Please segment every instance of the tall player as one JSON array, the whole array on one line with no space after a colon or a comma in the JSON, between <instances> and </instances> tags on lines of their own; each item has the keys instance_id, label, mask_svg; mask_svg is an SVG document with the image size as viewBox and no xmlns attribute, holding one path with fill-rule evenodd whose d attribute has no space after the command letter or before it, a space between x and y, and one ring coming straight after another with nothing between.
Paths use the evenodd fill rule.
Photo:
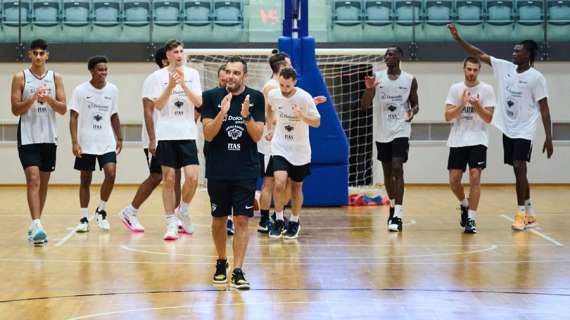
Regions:
<instances>
[{"instance_id":1,"label":"tall player","mask_svg":"<svg viewBox=\"0 0 570 320\"><path fill-rule=\"evenodd\" d=\"M311 149L309 137L309 127L320 127L320 115L313 100L312 96L301 88L296 87L297 75L293 68L283 68L279 75L280 88L272 90L269 94L270 116L271 122L275 119L275 128L272 134L271 145L272 162L275 185L274 191L276 219L269 233L269 237L273 239L281 238L285 227L283 210L287 200L286 191L289 177L291 180L291 189L292 211L287 228L283 236L284 239L296 239L301 229L299 217L303 202L302 186L304 178L310 174Z\"/></svg>"},{"instance_id":2,"label":"tall player","mask_svg":"<svg viewBox=\"0 0 570 320\"><path fill-rule=\"evenodd\" d=\"M418 98L418 84L413 75L401 70L400 63L403 53L401 48L394 46L387 49L384 59L388 70L377 71L374 76L366 77L365 83L366 89L361 100L361 108L366 111L371 105L378 110L378 125L376 145L378 150L378 159L382 164L385 185L390 201L390 214L387 222L389 231L395 232L402 231L402 208L404 192L404 175L403 164L408 160L409 140L411 133L411 122L413 118L419 111Z\"/></svg>"},{"instance_id":3,"label":"tall player","mask_svg":"<svg viewBox=\"0 0 570 320\"><path fill-rule=\"evenodd\" d=\"M518 209L515 215L512 228L518 232L537 225L534 209L531 204L530 195L530 188L527 176L527 162L530 162L532 149L532 141L535 134L539 117L541 117L545 131L545 140L542 151L547 153L547 159L551 158L553 151L551 124L546 81L543 75L533 67L538 51L537 43L529 39L514 45L511 62L493 57L462 39L454 25L450 24L449 29L452 36L469 55L476 57L492 67L498 86L497 109L494 113L492 124L503 132L504 163L513 166L516 183L516 189Z\"/></svg>"},{"instance_id":4,"label":"tall player","mask_svg":"<svg viewBox=\"0 0 570 320\"><path fill-rule=\"evenodd\" d=\"M256 143L262 138L264 117L264 99L262 93L246 86L247 76L247 63L240 57L234 56L229 58L226 66L227 88L217 88L203 92L203 102L202 113L205 142L207 189L210 197L212 220L212 233L218 257L213 282L219 284L227 283L226 271L228 267L226 251L227 234L225 229L227 216L234 214L236 230L233 242L234 266L232 274L232 286L241 290L247 290L250 286L242 270L248 243L248 219L253 216L256 180L259 176L259 166Z\"/></svg>"},{"instance_id":5,"label":"tall player","mask_svg":"<svg viewBox=\"0 0 570 320\"><path fill-rule=\"evenodd\" d=\"M445 120L453 123L447 143L450 149L449 153L448 164L450 187L460 203L460 211L461 217L460 224L464 229L464 233L476 233L476 225L475 220L481 192L480 180L482 171L486 166L486 158L488 142L488 136L486 124L491 122L495 103L495 97L493 87L477 79L481 68L481 63L477 58L468 57L463 62L464 81L453 84L449 90L446 102ZM467 200L461 180L466 169L469 164L469 174L470 188L469 197Z\"/></svg>"},{"instance_id":6,"label":"tall player","mask_svg":"<svg viewBox=\"0 0 570 320\"><path fill-rule=\"evenodd\" d=\"M47 68L46 64L49 57L48 44L43 39L36 39L31 42L28 56L31 61L30 68L17 73L12 77L11 92L11 110L14 115L20 117L18 128L18 154L26 177L27 199L32 221L28 230L28 240L39 245L47 242L47 234L40 221L46 199L50 175L55 170L57 141L56 113L63 115L67 110L65 93L62 76Z\"/></svg>"},{"instance_id":7,"label":"tall player","mask_svg":"<svg viewBox=\"0 0 570 320\"><path fill-rule=\"evenodd\" d=\"M162 171L156 153L157 144L155 130L156 117L154 109L154 104L152 100L145 97L149 95L149 83L151 83L153 73L147 77L143 83L143 95L142 93L143 115L144 119L141 134L144 151L147 162L149 166L149 176L140 184L134 197L130 205L122 209L119 213L119 217L124 225L130 230L134 232L144 232L144 228L138 218L138 211L140 207L144 202L162 181ZM168 65L168 61L166 57L166 52L164 48L159 48L155 53L155 62L160 69ZM175 202L179 204L181 195L180 184L181 174L178 168L175 172ZM179 231L184 231L179 222Z\"/></svg>"},{"instance_id":8,"label":"tall player","mask_svg":"<svg viewBox=\"0 0 570 320\"><path fill-rule=\"evenodd\" d=\"M167 220L167 230L164 237L165 240L178 240L178 226L175 211L176 206L174 190L175 178L175 170L181 168L185 176L185 180L182 190L182 198L177 211L178 218L182 221L184 232L193 233L188 206L194 196L198 181L198 159L196 141L198 133L194 115L195 107L200 107L202 103L201 89L198 71L185 66L185 57L182 43L176 40L170 40L165 45L166 55L169 63L168 67L159 70L155 72L150 83L151 91L148 97L154 101L154 106L157 111L156 136L158 143L157 152L162 171L163 187L163 202Z\"/></svg>"},{"instance_id":9,"label":"tall player","mask_svg":"<svg viewBox=\"0 0 570 320\"><path fill-rule=\"evenodd\" d=\"M79 85L74 89L71 104L70 127L73 153L76 157L74 168L80 171L80 223L76 229L77 232L89 232L88 207L90 196L90 187L92 180L92 173L95 169L96 160L99 164L99 168L104 171L104 179L100 191L100 202L95 212L99 228L105 231L111 229L107 217L106 204L113 190L116 173L116 157L122 149L122 136L118 111L118 88L106 80L108 73L108 59L103 56L96 56L89 59L88 64L88 69L91 74L91 79Z\"/></svg>"}]
</instances>

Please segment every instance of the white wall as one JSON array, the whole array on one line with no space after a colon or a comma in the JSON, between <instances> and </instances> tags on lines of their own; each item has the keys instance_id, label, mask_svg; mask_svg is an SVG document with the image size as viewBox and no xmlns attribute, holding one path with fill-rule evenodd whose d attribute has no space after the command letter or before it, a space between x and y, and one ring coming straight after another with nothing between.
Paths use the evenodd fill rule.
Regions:
<instances>
[{"instance_id":1,"label":"white wall","mask_svg":"<svg viewBox=\"0 0 570 320\"><path fill-rule=\"evenodd\" d=\"M417 77L419 84L420 112L415 119L416 122L443 122L444 100L450 85L462 79L462 67L460 63L419 63L404 63L403 68ZM109 80L117 85L120 90L119 112L122 124L140 124L142 120L142 110L140 95L142 80L156 68L153 63L111 63ZM410 152L410 159L405 168L406 182L411 183L447 183L446 163L448 150L443 142L412 142ZM570 143L555 143L555 155L548 161L541 152L544 132L540 124L529 171L531 183L570 183L570 170L564 160L570 158ZM549 86L552 121L570 121L570 109L567 102L570 101L570 93L566 88L570 80L570 63L538 63L537 68L545 74ZM59 146L57 156L57 167L52 176L52 183L77 183L79 179L78 173L73 170L74 157L71 152L70 139L68 125L69 115L58 116ZM148 173L140 144L136 143L126 143L118 160L117 183L140 183ZM483 175L483 183L510 183L514 181L511 168L502 164L502 147L501 136L495 129L490 128L491 138L488 153L488 168ZM15 143L0 144L0 160L3 170L0 171L0 184L19 184L25 181L18 157ZM3 63L0 66L0 101L4 102L0 112L0 123L17 123L18 119L10 113L10 81L14 73L27 67L29 64ZM89 79L85 63L53 63L48 67L63 75L68 99L70 99L73 88L80 83ZM484 66L480 79L494 85L490 67ZM375 181L382 181L381 169L375 160ZM102 181L99 173L94 177L94 182Z\"/></svg>"}]
</instances>

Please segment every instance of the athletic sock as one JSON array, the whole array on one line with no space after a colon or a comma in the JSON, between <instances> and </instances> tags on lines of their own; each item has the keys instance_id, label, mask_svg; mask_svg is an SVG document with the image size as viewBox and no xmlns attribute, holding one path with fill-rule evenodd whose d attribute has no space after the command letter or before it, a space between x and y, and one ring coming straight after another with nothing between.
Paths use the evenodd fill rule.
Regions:
<instances>
[{"instance_id":1,"label":"athletic sock","mask_svg":"<svg viewBox=\"0 0 570 320\"><path fill-rule=\"evenodd\" d=\"M468 198L464 198L461 202L461 206L465 207L465 208L469 207L469 203L467 199Z\"/></svg>"},{"instance_id":2,"label":"athletic sock","mask_svg":"<svg viewBox=\"0 0 570 320\"><path fill-rule=\"evenodd\" d=\"M137 214L138 210L139 209L134 208L131 203L126 209L127 213L132 214Z\"/></svg>"},{"instance_id":3,"label":"athletic sock","mask_svg":"<svg viewBox=\"0 0 570 320\"><path fill-rule=\"evenodd\" d=\"M290 219L291 222L298 222L299 220L299 215L295 216L296 215L291 214Z\"/></svg>"},{"instance_id":4,"label":"athletic sock","mask_svg":"<svg viewBox=\"0 0 570 320\"><path fill-rule=\"evenodd\" d=\"M262 218L263 217L269 217L269 210L260 210Z\"/></svg>"},{"instance_id":5,"label":"athletic sock","mask_svg":"<svg viewBox=\"0 0 570 320\"><path fill-rule=\"evenodd\" d=\"M97 211L104 211L106 207L106 201L101 200Z\"/></svg>"},{"instance_id":6,"label":"athletic sock","mask_svg":"<svg viewBox=\"0 0 570 320\"><path fill-rule=\"evenodd\" d=\"M187 203L183 201L181 201L179 207L179 212L184 213L182 212L186 212L188 211L189 203Z\"/></svg>"},{"instance_id":7,"label":"athletic sock","mask_svg":"<svg viewBox=\"0 0 570 320\"><path fill-rule=\"evenodd\" d=\"M395 209L394 212L394 217L398 217L401 218L402 205L395 205L394 208Z\"/></svg>"},{"instance_id":8,"label":"athletic sock","mask_svg":"<svg viewBox=\"0 0 570 320\"><path fill-rule=\"evenodd\" d=\"M533 207L532 206L531 201L530 199L526 199L524 205L525 203L525 207L526 213L532 216L536 215L535 214L535 211Z\"/></svg>"},{"instance_id":9,"label":"athletic sock","mask_svg":"<svg viewBox=\"0 0 570 320\"><path fill-rule=\"evenodd\" d=\"M283 222L284 218L284 214L283 211L279 211L281 212L275 212L276 214L276 220L282 220Z\"/></svg>"},{"instance_id":10,"label":"athletic sock","mask_svg":"<svg viewBox=\"0 0 570 320\"><path fill-rule=\"evenodd\" d=\"M471 209L469 209L468 212L468 218L472 220L475 220L476 215L476 211Z\"/></svg>"},{"instance_id":11,"label":"athletic sock","mask_svg":"<svg viewBox=\"0 0 570 320\"><path fill-rule=\"evenodd\" d=\"M174 214L175 213L166 213L166 219L167 225L172 224L177 224L178 222L178 220Z\"/></svg>"},{"instance_id":12,"label":"athletic sock","mask_svg":"<svg viewBox=\"0 0 570 320\"><path fill-rule=\"evenodd\" d=\"M518 212L520 212L524 214L525 212L526 214L526 209L524 205L522 206L518 206Z\"/></svg>"},{"instance_id":13,"label":"athletic sock","mask_svg":"<svg viewBox=\"0 0 570 320\"><path fill-rule=\"evenodd\" d=\"M80 211L81 217L84 218L88 218L89 216L89 212L88 208L81 208Z\"/></svg>"}]
</instances>

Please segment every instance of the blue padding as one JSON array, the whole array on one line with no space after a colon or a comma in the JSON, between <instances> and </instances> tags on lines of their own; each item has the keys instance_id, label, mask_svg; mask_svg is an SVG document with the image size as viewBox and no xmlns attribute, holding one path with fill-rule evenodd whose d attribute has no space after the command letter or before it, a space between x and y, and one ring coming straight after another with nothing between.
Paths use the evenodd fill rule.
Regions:
<instances>
[{"instance_id":1,"label":"blue padding","mask_svg":"<svg viewBox=\"0 0 570 320\"><path fill-rule=\"evenodd\" d=\"M348 204L348 165L327 165L311 164L311 175L306 178L303 186L304 200L304 206L343 206Z\"/></svg>"},{"instance_id":2,"label":"blue padding","mask_svg":"<svg viewBox=\"0 0 570 320\"><path fill-rule=\"evenodd\" d=\"M304 189L305 205L316 206L333 206L346 205L348 200L348 161L349 147L347 138L339 120L331 98L316 62L315 41L312 37L295 38L287 37L279 37L279 49L289 54L299 77L297 85L314 96L322 95L327 97L327 102L317 107L321 116L321 124L319 128L310 128L310 136L312 152L311 169L311 175L305 180Z\"/></svg>"},{"instance_id":3,"label":"blue padding","mask_svg":"<svg viewBox=\"0 0 570 320\"><path fill-rule=\"evenodd\" d=\"M321 124L319 128L311 128L310 133L312 153L312 163L321 164L348 164L348 142L345 134L332 103L332 99L329 94L325 83L316 62L315 51L315 40L311 37L307 37L299 39L293 39L286 37L280 37L279 42L279 49L289 54L293 63L294 68L300 76L297 85L310 93L313 97L322 95L327 97L327 102L317 106L321 117Z\"/></svg>"}]
</instances>

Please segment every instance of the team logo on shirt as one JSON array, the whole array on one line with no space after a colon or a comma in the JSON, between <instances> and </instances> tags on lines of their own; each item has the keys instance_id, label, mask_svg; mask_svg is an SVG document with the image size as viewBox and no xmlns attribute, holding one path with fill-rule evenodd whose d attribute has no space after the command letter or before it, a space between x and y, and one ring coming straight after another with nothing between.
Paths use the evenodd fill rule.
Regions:
<instances>
[{"instance_id":1,"label":"team logo on shirt","mask_svg":"<svg viewBox=\"0 0 570 320\"><path fill-rule=\"evenodd\" d=\"M294 129L294 127L290 125L287 125L284 127L287 132L292 132Z\"/></svg>"},{"instance_id":2,"label":"team logo on shirt","mask_svg":"<svg viewBox=\"0 0 570 320\"><path fill-rule=\"evenodd\" d=\"M96 121L93 124L93 129L98 130L102 129L102 124L98 123L103 119L103 115L99 113L97 113L93 115L93 119Z\"/></svg>"},{"instance_id":3,"label":"team logo on shirt","mask_svg":"<svg viewBox=\"0 0 570 320\"><path fill-rule=\"evenodd\" d=\"M238 127L232 126L232 127L227 129L227 131L228 137L229 137L233 140L237 140L242 136L243 132L243 130L242 129Z\"/></svg>"}]
</instances>

